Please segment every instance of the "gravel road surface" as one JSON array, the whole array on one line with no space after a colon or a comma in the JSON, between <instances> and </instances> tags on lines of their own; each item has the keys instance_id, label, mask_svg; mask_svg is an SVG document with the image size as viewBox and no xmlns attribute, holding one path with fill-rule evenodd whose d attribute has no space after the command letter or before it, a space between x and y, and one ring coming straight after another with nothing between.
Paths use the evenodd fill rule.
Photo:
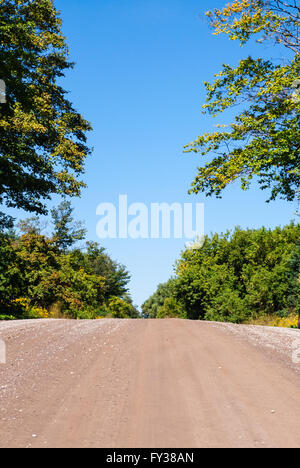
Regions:
<instances>
[{"instance_id":1,"label":"gravel road surface","mask_svg":"<svg viewBox=\"0 0 300 468\"><path fill-rule=\"evenodd\" d=\"M33 447L176 448L221 447L300 447L300 332L296 330L174 320L109 320L89 321L42 320L40 321L0 322L0 340L6 344L6 364L0 364L0 447Z\"/></svg>"}]
</instances>

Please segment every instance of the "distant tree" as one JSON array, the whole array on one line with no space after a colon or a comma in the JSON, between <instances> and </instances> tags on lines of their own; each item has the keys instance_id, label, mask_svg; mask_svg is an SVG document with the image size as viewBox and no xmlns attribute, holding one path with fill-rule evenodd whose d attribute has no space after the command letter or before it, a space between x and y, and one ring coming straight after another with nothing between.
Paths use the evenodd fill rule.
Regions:
<instances>
[{"instance_id":1,"label":"distant tree","mask_svg":"<svg viewBox=\"0 0 300 468\"><path fill-rule=\"evenodd\" d=\"M44 229L45 225L42 225L42 224L39 217L31 217L33 218L28 218L24 220L20 220L17 224L18 229L19 229L22 234L37 234L37 235L41 234L42 230Z\"/></svg>"},{"instance_id":2,"label":"distant tree","mask_svg":"<svg viewBox=\"0 0 300 468\"><path fill-rule=\"evenodd\" d=\"M157 317L158 319L171 318L186 318L186 316L183 310L183 307L177 302L175 298L171 297L169 297L165 299L163 306L159 307L158 310Z\"/></svg>"},{"instance_id":3,"label":"distant tree","mask_svg":"<svg viewBox=\"0 0 300 468\"><path fill-rule=\"evenodd\" d=\"M139 318L139 315L137 310L129 303L117 297L111 297L109 302L108 305L110 312L113 318L127 319L132 318Z\"/></svg>"},{"instance_id":4,"label":"distant tree","mask_svg":"<svg viewBox=\"0 0 300 468\"><path fill-rule=\"evenodd\" d=\"M51 210L52 219L54 226L53 236L59 249L63 251L66 251L72 247L75 243L84 239L86 234L86 230L83 226L82 222L75 221L72 215L74 210L71 205L70 201L63 201L58 207Z\"/></svg>"},{"instance_id":5,"label":"distant tree","mask_svg":"<svg viewBox=\"0 0 300 468\"><path fill-rule=\"evenodd\" d=\"M12 238L8 235L0 232L0 315L9 313L7 306L10 302L21 294L22 280L20 276L19 271L16 253L13 244L14 238Z\"/></svg>"},{"instance_id":6,"label":"distant tree","mask_svg":"<svg viewBox=\"0 0 300 468\"><path fill-rule=\"evenodd\" d=\"M52 0L0 0L0 76L6 84L6 103L0 104L0 204L5 204L9 207L15 207L40 214L46 214L45 199L49 199L52 194L61 194L77 196L84 185L78 178L84 169L84 162L89 150L86 144L86 132L92 129L90 125L75 109L66 97L66 91L57 83L73 65L68 60L68 50L66 41L61 31L62 22ZM9 221L7 215L1 214L0 222L5 223Z\"/></svg>"},{"instance_id":7,"label":"distant tree","mask_svg":"<svg viewBox=\"0 0 300 468\"><path fill-rule=\"evenodd\" d=\"M40 307L50 312L56 305L62 314L74 318L95 318L98 309L104 302L105 278L91 273L83 268L81 264L76 262L71 253L65 254L59 250L54 239L45 236L32 231L15 238L0 235L0 312L13 315L22 314L22 302L30 307Z\"/></svg>"},{"instance_id":8,"label":"distant tree","mask_svg":"<svg viewBox=\"0 0 300 468\"><path fill-rule=\"evenodd\" d=\"M217 234L206 238L202 249L184 251L177 265L177 278L174 284L175 288L173 295L181 303L189 319L199 319L232 322L236 323L241 322L264 315L285 316L299 312L299 290L300 262L299 249L300 225L291 224L287 226L270 230L264 228L243 230L237 227L233 233Z\"/></svg>"},{"instance_id":9,"label":"distant tree","mask_svg":"<svg viewBox=\"0 0 300 468\"><path fill-rule=\"evenodd\" d=\"M299 314L298 327L300 330L300 241L299 241L294 252L293 253L289 263L289 271L287 277L287 281L289 285L288 295L287 299L288 307L295 309L298 314Z\"/></svg>"},{"instance_id":10,"label":"distant tree","mask_svg":"<svg viewBox=\"0 0 300 468\"><path fill-rule=\"evenodd\" d=\"M207 103L203 106L204 112L214 117L230 108L240 108L241 112L236 115L234 122L229 125L219 125L216 132L203 134L187 146L185 151L199 153L203 156L214 155L212 159L199 169L192 186L191 193L205 192L208 196L215 195L219 198L222 191L232 182L240 179L242 189L247 189L253 178L257 179L262 189L271 189L270 201L278 197L291 201L299 199L300 171L300 95L299 89L300 55L300 4L293 0L235 0L221 8L207 13L216 35L223 33L227 34L231 40L237 40L243 45L253 37L257 37L258 42L272 41L287 49L286 60L282 63L258 58L246 57L235 69L226 63L213 84L205 83L207 91Z\"/></svg>"},{"instance_id":11,"label":"distant tree","mask_svg":"<svg viewBox=\"0 0 300 468\"><path fill-rule=\"evenodd\" d=\"M15 317L19 318L56 316L83 319L93 319L104 316L108 316L124 318L140 318L139 313L128 292L128 284L130 276L125 267L111 260L105 250L95 243L87 243L87 249L70 248L71 244L82 236L77 224L74 225L70 204L55 210L59 237L42 235L43 226L39 218L35 217L22 221L18 225L20 232L16 234L13 230L0 231L0 320Z\"/></svg>"},{"instance_id":12,"label":"distant tree","mask_svg":"<svg viewBox=\"0 0 300 468\"><path fill-rule=\"evenodd\" d=\"M158 317L159 310L164 306L165 300L171 297L172 298L174 294L174 279L170 279L167 283L159 284L156 291L142 306L142 312L144 317L153 319Z\"/></svg>"},{"instance_id":13,"label":"distant tree","mask_svg":"<svg viewBox=\"0 0 300 468\"><path fill-rule=\"evenodd\" d=\"M104 248L100 247L98 243L90 242L87 245L87 250L85 260L86 267L90 269L90 271L97 275L105 277L105 297L107 301L112 296L121 298L126 301L128 297L128 284L130 281L131 277L125 266L122 265L112 260L106 252Z\"/></svg>"}]
</instances>

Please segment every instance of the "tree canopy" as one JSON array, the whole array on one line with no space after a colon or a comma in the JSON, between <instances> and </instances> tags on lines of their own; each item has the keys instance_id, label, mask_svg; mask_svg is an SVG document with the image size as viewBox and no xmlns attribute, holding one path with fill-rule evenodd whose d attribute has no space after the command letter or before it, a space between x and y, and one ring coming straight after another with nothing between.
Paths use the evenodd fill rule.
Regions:
<instances>
[{"instance_id":1,"label":"tree canopy","mask_svg":"<svg viewBox=\"0 0 300 468\"><path fill-rule=\"evenodd\" d=\"M247 189L254 178L259 182L261 189L269 189L271 193L268 201L278 197L291 201L299 198L300 174L300 95L298 91L300 66L300 41L299 37L300 17L300 8L298 3L293 0L235 0L224 7L207 13L215 34L227 34L231 40L239 41L243 46L251 37L256 37L258 42L272 41L287 50L286 60L281 63L261 58L245 57L236 68L225 63L213 84L205 83L207 91L207 102L203 105L204 113L214 117L230 108L242 109L230 125L219 125L218 131L203 134L184 148L188 152L194 152L204 156L213 155L212 160L199 168L191 189L191 193L205 192L208 196L215 195L219 198L223 190L234 181L240 180L242 189Z\"/></svg>"},{"instance_id":2,"label":"tree canopy","mask_svg":"<svg viewBox=\"0 0 300 468\"><path fill-rule=\"evenodd\" d=\"M44 201L54 194L63 194L77 197L84 185L79 177L84 172L84 161L90 151L86 143L86 132L91 129L90 124L75 110L66 96L66 92L58 82L73 65L68 59L68 48L61 30L62 22L59 13L55 8L52 0L0 0L0 76L6 84L6 103L0 104L0 203L44 215L47 212ZM2 215L2 221L7 223L7 219Z\"/></svg>"},{"instance_id":3,"label":"tree canopy","mask_svg":"<svg viewBox=\"0 0 300 468\"><path fill-rule=\"evenodd\" d=\"M273 230L264 228L243 230L238 227L232 232L207 236L202 249L185 249L176 265L176 276L167 283L159 286L156 292L143 306L144 316L153 318L165 316L186 317L193 320L203 320L224 321L238 323L254 320L268 315L273 318L295 316L294 326L296 322L296 317L300 312L300 226L292 223L284 228L279 227Z\"/></svg>"},{"instance_id":4,"label":"tree canopy","mask_svg":"<svg viewBox=\"0 0 300 468\"><path fill-rule=\"evenodd\" d=\"M106 317L131 318L140 317L137 309L133 306L132 301L128 293L129 274L125 267L113 261L105 250L96 243L87 242L82 248L75 248L69 237L73 231L67 223L60 236L54 231L55 235L48 236L43 233L43 226L38 217L19 222L19 232L11 230L6 232L0 230L0 319L10 317L18 318L39 317L99 318ZM73 211L68 204L68 214ZM78 240L75 229L74 242Z\"/></svg>"},{"instance_id":5,"label":"tree canopy","mask_svg":"<svg viewBox=\"0 0 300 468\"><path fill-rule=\"evenodd\" d=\"M75 221L73 217L73 213L74 209L71 205L70 201L64 200L58 207L51 210L52 220L54 227L53 236L59 249L66 251L75 244L75 243L84 239L86 235L86 229L81 221Z\"/></svg>"}]
</instances>

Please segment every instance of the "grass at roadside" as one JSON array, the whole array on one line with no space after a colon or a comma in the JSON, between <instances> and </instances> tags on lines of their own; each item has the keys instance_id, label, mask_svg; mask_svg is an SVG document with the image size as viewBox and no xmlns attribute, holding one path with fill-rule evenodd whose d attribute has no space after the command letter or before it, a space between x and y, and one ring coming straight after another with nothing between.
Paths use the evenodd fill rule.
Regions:
<instances>
[{"instance_id":1,"label":"grass at roadside","mask_svg":"<svg viewBox=\"0 0 300 468\"><path fill-rule=\"evenodd\" d=\"M260 317L256 319L250 319L252 320L246 322L245 324L250 325L258 325L274 327L293 328L298 328L298 316L294 314L284 318L280 317L276 317L269 315L265 315Z\"/></svg>"}]
</instances>

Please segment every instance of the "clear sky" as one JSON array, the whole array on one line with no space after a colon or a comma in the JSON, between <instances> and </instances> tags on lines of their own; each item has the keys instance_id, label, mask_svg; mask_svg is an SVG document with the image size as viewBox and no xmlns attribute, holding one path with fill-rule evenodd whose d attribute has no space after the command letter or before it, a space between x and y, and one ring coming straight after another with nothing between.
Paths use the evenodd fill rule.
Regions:
<instances>
[{"instance_id":1,"label":"clear sky","mask_svg":"<svg viewBox=\"0 0 300 468\"><path fill-rule=\"evenodd\" d=\"M243 48L223 37L214 37L202 14L212 7L221 7L226 1L219 0L56 0L55 4L61 10L64 32L68 40L72 60L76 62L76 68L64 79L64 87L70 91L70 98L78 110L93 124L94 130L89 139L94 151L87 164L85 179L88 185L79 200L74 200L76 216L86 222L89 239L96 240L96 207L101 202L117 202L119 194L127 194L129 202L205 202L206 233L224 231L235 226L252 227L284 225L294 218L295 206L281 201L265 204L267 194L256 189L243 193L236 184L226 191L222 200L201 196L189 196L187 192L195 174L197 166L202 163L200 156L183 154L183 146L205 131L213 130L213 124L225 122L223 117L213 121L200 113L205 99L204 81L211 81L224 63L235 65L240 58L259 52L276 58L281 55L269 48L250 45ZM113 258L125 264L132 274L131 293L138 306L153 293L159 283L168 280L173 270L173 266L185 243L180 240L116 240L102 241Z\"/></svg>"}]
</instances>

